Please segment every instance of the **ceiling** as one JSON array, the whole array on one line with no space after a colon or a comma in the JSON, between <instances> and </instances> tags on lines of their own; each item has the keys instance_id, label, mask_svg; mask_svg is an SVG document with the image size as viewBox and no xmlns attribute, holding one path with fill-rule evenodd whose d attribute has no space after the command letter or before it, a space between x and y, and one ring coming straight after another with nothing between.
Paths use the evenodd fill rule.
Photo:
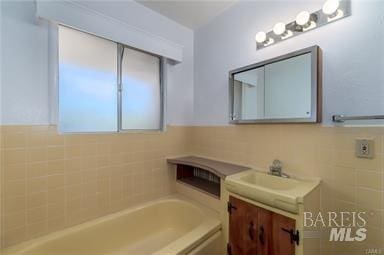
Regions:
<instances>
[{"instance_id":1,"label":"ceiling","mask_svg":"<svg viewBox=\"0 0 384 255\"><path fill-rule=\"evenodd\" d=\"M193 1L183 0L137 0L135 1L181 24L194 30L202 26L207 23L226 9L237 0L197 0Z\"/></svg>"}]
</instances>

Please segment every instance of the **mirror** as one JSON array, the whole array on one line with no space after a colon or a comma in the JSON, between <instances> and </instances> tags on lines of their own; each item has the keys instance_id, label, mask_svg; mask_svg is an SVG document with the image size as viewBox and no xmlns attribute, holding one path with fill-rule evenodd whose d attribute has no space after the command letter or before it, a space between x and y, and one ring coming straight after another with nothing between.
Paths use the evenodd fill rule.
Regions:
<instances>
[{"instance_id":1,"label":"mirror","mask_svg":"<svg viewBox=\"0 0 384 255\"><path fill-rule=\"evenodd\" d=\"M321 86L320 81L319 46L315 46L298 51L276 58L234 70L230 72L230 99L231 105L230 110L231 112L230 123L258 123L317 122L321 122L321 117L319 103L320 90Z\"/></svg>"}]
</instances>

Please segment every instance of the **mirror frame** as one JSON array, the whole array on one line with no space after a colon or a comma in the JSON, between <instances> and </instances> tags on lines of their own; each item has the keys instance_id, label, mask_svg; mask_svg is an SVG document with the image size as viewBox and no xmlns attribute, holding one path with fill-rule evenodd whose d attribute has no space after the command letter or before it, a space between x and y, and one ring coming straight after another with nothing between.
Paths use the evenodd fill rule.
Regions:
<instances>
[{"instance_id":1,"label":"mirror frame","mask_svg":"<svg viewBox=\"0 0 384 255\"><path fill-rule=\"evenodd\" d=\"M306 48L296 51L277 57L253 64L236 69L229 72L229 123L234 124L273 123L320 123L322 118L322 56L320 47L316 45L311 47ZM267 65L301 55L311 53L311 66L312 64L311 73L311 116L307 118L290 118L268 119L233 119L234 107L234 75L238 73L261 67Z\"/></svg>"}]
</instances>

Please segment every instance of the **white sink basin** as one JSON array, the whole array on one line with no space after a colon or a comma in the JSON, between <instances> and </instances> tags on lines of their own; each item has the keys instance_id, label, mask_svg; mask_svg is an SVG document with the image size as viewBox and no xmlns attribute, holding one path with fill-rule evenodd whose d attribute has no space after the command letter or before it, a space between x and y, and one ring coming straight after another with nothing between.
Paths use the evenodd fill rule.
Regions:
<instances>
[{"instance_id":1,"label":"white sink basin","mask_svg":"<svg viewBox=\"0 0 384 255\"><path fill-rule=\"evenodd\" d=\"M251 170L228 176L225 181L226 188L231 192L258 202L280 209L294 213L298 213L299 208L299 204L302 204L305 196L316 187L320 183L320 179L302 180L274 176L254 170Z\"/></svg>"}]
</instances>

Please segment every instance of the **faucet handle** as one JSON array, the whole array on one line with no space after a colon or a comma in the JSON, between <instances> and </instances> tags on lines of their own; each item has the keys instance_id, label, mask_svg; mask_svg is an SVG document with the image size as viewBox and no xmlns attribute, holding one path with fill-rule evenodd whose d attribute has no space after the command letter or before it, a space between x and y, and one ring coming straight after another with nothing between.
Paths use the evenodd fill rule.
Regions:
<instances>
[{"instance_id":1,"label":"faucet handle","mask_svg":"<svg viewBox=\"0 0 384 255\"><path fill-rule=\"evenodd\" d=\"M282 177L289 178L291 177L287 174L283 173L282 168L282 162L280 160L276 159L271 163L273 164L269 167L270 169L270 174L273 175L279 176Z\"/></svg>"},{"instance_id":2,"label":"faucet handle","mask_svg":"<svg viewBox=\"0 0 384 255\"><path fill-rule=\"evenodd\" d=\"M282 162L280 160L276 159L274 160L273 160L271 168L275 168L273 169L280 168L281 170L282 166Z\"/></svg>"}]
</instances>

